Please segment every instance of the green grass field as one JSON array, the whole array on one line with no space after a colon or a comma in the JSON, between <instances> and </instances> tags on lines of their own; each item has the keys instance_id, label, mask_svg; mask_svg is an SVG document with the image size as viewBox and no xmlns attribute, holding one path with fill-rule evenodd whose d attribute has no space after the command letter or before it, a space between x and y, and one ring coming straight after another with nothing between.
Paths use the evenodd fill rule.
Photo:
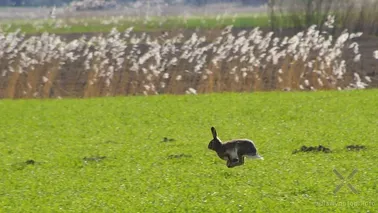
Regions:
<instances>
[{"instance_id":1,"label":"green grass field","mask_svg":"<svg viewBox=\"0 0 378 213\"><path fill-rule=\"evenodd\" d=\"M151 32L184 29L222 29L227 26L231 25L235 28L256 28L254 27L268 28L272 28L271 17L266 13L258 13L256 14L239 14L235 16L228 15L216 16L207 15L201 16L187 16L147 17L85 17L54 19L16 20L0 20L0 32L12 32L19 30L26 34L35 34L45 32L59 34L82 33L93 33L110 32L113 28L117 28L120 32L132 27L135 32ZM304 14L299 13L297 14L281 14L276 17L274 28L301 28L306 26ZM320 15L313 18L312 23L318 25L322 24ZM336 26L343 26L342 20L337 20Z\"/></svg>"},{"instance_id":2,"label":"green grass field","mask_svg":"<svg viewBox=\"0 0 378 213\"><path fill-rule=\"evenodd\" d=\"M119 31L123 31L130 27L134 27L134 31L141 32L145 32L180 29L194 29L198 28L209 29L219 29L231 25L237 28L266 27L270 26L269 18L267 15L257 14L250 15L242 14L235 17L231 16L223 16L218 18L214 16L201 16L179 17L152 17L148 19L134 18L120 18L114 19L101 17L97 18L79 18L51 20L16 20L0 21L0 28L6 32L13 32L19 29L26 34L33 34L42 32L57 33L83 33L106 32L110 32L112 28L116 27ZM280 20L285 27L293 26L288 17L284 17Z\"/></svg>"},{"instance_id":3,"label":"green grass field","mask_svg":"<svg viewBox=\"0 0 378 213\"><path fill-rule=\"evenodd\" d=\"M218 94L191 96L122 97L68 100L0 100L0 212L296 212L374 212L377 208L377 163L378 90L359 91L306 92L280 92L241 94ZM210 126L216 126L220 139L249 138L254 141L265 161L247 159L244 166L229 169L207 146L211 138ZM341 181L333 172L334 167L346 178L355 168L359 170L349 182L360 193L354 194L345 184L335 195L333 191ZM291 153L303 145L310 146L322 145L332 149L331 153ZM346 151L345 145L366 145L363 151ZM162 142L164 136L175 141Z\"/></svg>"}]
</instances>

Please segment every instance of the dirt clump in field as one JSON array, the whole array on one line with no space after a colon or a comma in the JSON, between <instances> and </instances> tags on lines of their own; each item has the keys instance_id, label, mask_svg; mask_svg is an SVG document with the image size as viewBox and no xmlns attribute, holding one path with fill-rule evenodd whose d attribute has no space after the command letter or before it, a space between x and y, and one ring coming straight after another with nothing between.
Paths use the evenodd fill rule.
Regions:
<instances>
[{"instance_id":1,"label":"dirt clump in field","mask_svg":"<svg viewBox=\"0 0 378 213\"><path fill-rule=\"evenodd\" d=\"M357 151L364 150L367 148L363 145L350 145L346 146L346 149L349 151Z\"/></svg>"},{"instance_id":2,"label":"dirt clump in field","mask_svg":"<svg viewBox=\"0 0 378 213\"><path fill-rule=\"evenodd\" d=\"M176 140L172 138L164 137L161 142L172 142L176 141Z\"/></svg>"},{"instance_id":3,"label":"dirt clump in field","mask_svg":"<svg viewBox=\"0 0 378 213\"><path fill-rule=\"evenodd\" d=\"M26 167L30 165L34 166L35 165L39 164L41 163L34 161L36 160L30 159L29 159L25 161L12 164L12 168L16 170L22 170L26 168Z\"/></svg>"},{"instance_id":4,"label":"dirt clump in field","mask_svg":"<svg viewBox=\"0 0 378 213\"><path fill-rule=\"evenodd\" d=\"M168 159L175 159L186 158L190 158L193 156L191 155L185 154L181 153L183 154L174 154L168 155Z\"/></svg>"},{"instance_id":5,"label":"dirt clump in field","mask_svg":"<svg viewBox=\"0 0 378 213\"><path fill-rule=\"evenodd\" d=\"M295 154L299 152L319 152L330 153L331 151L330 149L321 145L317 146L310 146L308 147L303 145L300 149L298 149L294 150L292 154Z\"/></svg>"},{"instance_id":6,"label":"dirt clump in field","mask_svg":"<svg viewBox=\"0 0 378 213\"><path fill-rule=\"evenodd\" d=\"M24 162L26 163L24 164L29 165L34 165L36 162L33 160L31 159Z\"/></svg>"},{"instance_id":7,"label":"dirt clump in field","mask_svg":"<svg viewBox=\"0 0 378 213\"><path fill-rule=\"evenodd\" d=\"M86 162L98 162L103 160L107 157L105 156L96 156L92 157L85 157L82 159Z\"/></svg>"},{"instance_id":8,"label":"dirt clump in field","mask_svg":"<svg viewBox=\"0 0 378 213\"><path fill-rule=\"evenodd\" d=\"M110 140L108 140L103 143L110 144L118 144L118 142Z\"/></svg>"}]
</instances>

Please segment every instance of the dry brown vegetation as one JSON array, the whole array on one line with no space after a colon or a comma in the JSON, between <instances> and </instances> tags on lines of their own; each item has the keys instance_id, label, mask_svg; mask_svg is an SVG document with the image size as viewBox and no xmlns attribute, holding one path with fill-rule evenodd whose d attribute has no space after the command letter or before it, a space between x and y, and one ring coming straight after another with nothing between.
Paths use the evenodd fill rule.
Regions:
<instances>
[{"instance_id":1,"label":"dry brown vegetation","mask_svg":"<svg viewBox=\"0 0 378 213\"><path fill-rule=\"evenodd\" d=\"M104 36L83 37L69 42L56 35L46 34L38 36L27 37L17 32L0 35L1 55L0 67L2 71L0 79L0 98L47 98L112 96L123 95L188 94L219 92L242 92L280 90L314 90L366 88L372 79L361 72L361 54L357 40L362 34L344 32L335 38L324 31L320 31L313 26L291 37L275 37L272 32L265 33L257 28L233 32L231 26L208 37L197 33L172 35L165 33L160 35L143 33L138 34L129 29L122 33L115 30Z\"/></svg>"}]
</instances>

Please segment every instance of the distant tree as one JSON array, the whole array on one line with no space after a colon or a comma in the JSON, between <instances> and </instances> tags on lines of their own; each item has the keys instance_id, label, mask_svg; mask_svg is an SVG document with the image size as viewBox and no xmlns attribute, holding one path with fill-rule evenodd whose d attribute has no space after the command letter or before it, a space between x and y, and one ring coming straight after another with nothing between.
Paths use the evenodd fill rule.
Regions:
<instances>
[{"instance_id":1,"label":"distant tree","mask_svg":"<svg viewBox=\"0 0 378 213\"><path fill-rule=\"evenodd\" d=\"M9 1L7 0L0 0L0 6L5 6L9 5Z\"/></svg>"},{"instance_id":2,"label":"distant tree","mask_svg":"<svg viewBox=\"0 0 378 213\"><path fill-rule=\"evenodd\" d=\"M207 4L208 2L208 0L185 0L185 3L191 5L201 6Z\"/></svg>"},{"instance_id":3,"label":"distant tree","mask_svg":"<svg viewBox=\"0 0 378 213\"><path fill-rule=\"evenodd\" d=\"M135 2L138 0L116 0L120 3L126 3Z\"/></svg>"},{"instance_id":4,"label":"distant tree","mask_svg":"<svg viewBox=\"0 0 378 213\"><path fill-rule=\"evenodd\" d=\"M0 0L0 6L14 6L18 7L21 6L54 6L52 5L60 6L69 3L74 0Z\"/></svg>"},{"instance_id":5,"label":"distant tree","mask_svg":"<svg viewBox=\"0 0 378 213\"><path fill-rule=\"evenodd\" d=\"M269 0L242 0L242 3L245 5L260 6L260 5L267 4Z\"/></svg>"}]
</instances>

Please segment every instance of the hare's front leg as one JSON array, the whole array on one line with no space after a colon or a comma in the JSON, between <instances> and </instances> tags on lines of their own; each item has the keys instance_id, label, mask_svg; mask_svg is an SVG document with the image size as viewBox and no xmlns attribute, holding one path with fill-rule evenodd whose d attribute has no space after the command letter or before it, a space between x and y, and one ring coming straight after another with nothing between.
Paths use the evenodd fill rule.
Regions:
<instances>
[{"instance_id":1,"label":"hare's front leg","mask_svg":"<svg viewBox=\"0 0 378 213\"><path fill-rule=\"evenodd\" d=\"M236 158L232 159L229 159L227 162L227 167L231 168L245 164L244 163L244 159L245 158L241 157L237 159Z\"/></svg>"},{"instance_id":2,"label":"hare's front leg","mask_svg":"<svg viewBox=\"0 0 378 213\"><path fill-rule=\"evenodd\" d=\"M244 163L244 157L242 155L239 155L238 159L239 157L239 162L240 164L238 165L243 165Z\"/></svg>"},{"instance_id":3,"label":"hare's front leg","mask_svg":"<svg viewBox=\"0 0 378 213\"><path fill-rule=\"evenodd\" d=\"M227 161L227 166L228 168L232 168L236 166L237 162L234 162L230 160Z\"/></svg>"},{"instance_id":4,"label":"hare's front leg","mask_svg":"<svg viewBox=\"0 0 378 213\"><path fill-rule=\"evenodd\" d=\"M235 165L238 161L238 159L232 158L231 159L230 155L226 155L227 157L227 164L226 164L228 168L231 168L235 166Z\"/></svg>"}]
</instances>

